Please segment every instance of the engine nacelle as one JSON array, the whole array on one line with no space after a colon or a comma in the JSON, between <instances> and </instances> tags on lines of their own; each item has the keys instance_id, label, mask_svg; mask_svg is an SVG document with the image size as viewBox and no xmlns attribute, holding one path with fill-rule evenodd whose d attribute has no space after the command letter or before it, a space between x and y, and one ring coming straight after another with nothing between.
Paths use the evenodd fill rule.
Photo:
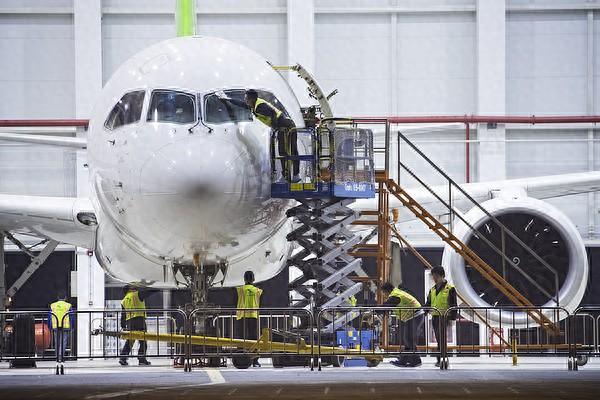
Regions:
<instances>
[{"instance_id":1,"label":"engine nacelle","mask_svg":"<svg viewBox=\"0 0 600 400\"><path fill-rule=\"evenodd\" d=\"M501 222L546 262L546 266L527 251L515 240L506 234L502 235L502 229L476 206L464 216L470 225L479 231L477 235L462 221L456 220L454 234L474 251L536 306L553 307L557 305L555 299L558 292L558 305L571 312L579 306L584 294L588 278L588 261L585 247L579 232L569 218L555 207L545 202L527 197L498 197L483 203L482 207ZM466 265L465 260L446 244L442 260L449 279L467 304L474 307L509 307L513 304L476 271ZM535 321L526 313L494 309L487 312L490 323L494 325L503 324L508 327L522 328L535 326ZM479 236L484 236L501 250L503 245L507 255L518 268L505 260ZM550 309L543 313L552 321L557 320ZM567 317L563 311L559 318Z\"/></svg>"}]
</instances>

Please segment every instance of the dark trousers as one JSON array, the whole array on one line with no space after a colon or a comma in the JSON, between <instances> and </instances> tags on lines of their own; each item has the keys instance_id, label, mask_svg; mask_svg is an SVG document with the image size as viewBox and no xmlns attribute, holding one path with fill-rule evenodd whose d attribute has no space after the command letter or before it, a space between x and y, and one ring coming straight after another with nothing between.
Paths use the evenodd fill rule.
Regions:
<instances>
[{"instance_id":1,"label":"dark trousers","mask_svg":"<svg viewBox=\"0 0 600 400\"><path fill-rule=\"evenodd\" d=\"M279 156L298 156L297 138L297 134L296 130L289 127L281 127L277 129L277 134L278 150ZM285 178L289 178L288 164L285 159L280 159L282 171L282 173ZM292 169L293 175L299 174L300 166L300 160L292 160Z\"/></svg>"},{"instance_id":2,"label":"dark trousers","mask_svg":"<svg viewBox=\"0 0 600 400\"><path fill-rule=\"evenodd\" d=\"M399 322L399 343L404 346L404 351L408 353L413 353L417 351L417 341L422 332L424 320L422 315L418 315L404 322ZM421 363L421 357L417 354L405 354L407 355L402 355L398 358L401 363L406 363L417 364Z\"/></svg>"},{"instance_id":3,"label":"dark trousers","mask_svg":"<svg viewBox=\"0 0 600 400\"><path fill-rule=\"evenodd\" d=\"M237 339L254 340L258 339L258 318L242 318L236 321L235 326L235 336Z\"/></svg>"},{"instance_id":4,"label":"dark trousers","mask_svg":"<svg viewBox=\"0 0 600 400\"><path fill-rule=\"evenodd\" d=\"M132 331L139 331L146 332L147 329L145 319L144 317L135 317L126 321L127 326L127 330ZM135 341L131 340L126 340L125 344L120 354L124 360L130 353ZM139 340L138 359L143 360L146 353L147 347L147 342L144 340Z\"/></svg>"},{"instance_id":5,"label":"dark trousers","mask_svg":"<svg viewBox=\"0 0 600 400\"><path fill-rule=\"evenodd\" d=\"M57 362L64 362L64 357L69 337L70 329L57 328L53 330L53 334L55 350L57 355Z\"/></svg>"},{"instance_id":6,"label":"dark trousers","mask_svg":"<svg viewBox=\"0 0 600 400\"><path fill-rule=\"evenodd\" d=\"M438 316L432 316L432 322L434 333L435 338L437 343L437 348L438 354L440 351L440 343L445 339L447 327L447 321L444 319L442 319ZM440 360L439 353L436 357L438 363Z\"/></svg>"}]
</instances>

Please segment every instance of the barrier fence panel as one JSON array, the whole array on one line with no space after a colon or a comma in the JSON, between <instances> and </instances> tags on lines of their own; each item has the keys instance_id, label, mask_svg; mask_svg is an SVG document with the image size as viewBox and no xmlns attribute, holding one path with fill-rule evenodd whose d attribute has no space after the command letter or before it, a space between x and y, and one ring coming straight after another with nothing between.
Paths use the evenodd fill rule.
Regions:
<instances>
[{"instance_id":1,"label":"barrier fence panel","mask_svg":"<svg viewBox=\"0 0 600 400\"><path fill-rule=\"evenodd\" d=\"M375 368L385 357L397 356L396 363L403 366L421 364L420 357L428 355L441 357L440 349L428 345L432 339L430 332L438 332L441 325L441 318L430 319L428 315L433 314L440 315L439 310L432 308L390 307L381 306L377 307L340 307L324 308L320 310L317 316L317 325L319 370L323 364L343 365L362 365Z\"/></svg>"},{"instance_id":2,"label":"barrier fence panel","mask_svg":"<svg viewBox=\"0 0 600 400\"><path fill-rule=\"evenodd\" d=\"M2 334L0 344L0 361L10 361L10 367L22 367L35 366L35 361L52 361L57 359L57 340L59 336L54 328L58 328L56 315L46 310L38 311L0 311L0 328Z\"/></svg>"},{"instance_id":3,"label":"barrier fence panel","mask_svg":"<svg viewBox=\"0 0 600 400\"><path fill-rule=\"evenodd\" d=\"M587 363L589 357L596 357L600 356L600 340L599 336L600 310L600 305L583 306L576 309L571 316L571 325L572 329L571 340L572 349L573 353L570 367L575 370Z\"/></svg>"},{"instance_id":4,"label":"barrier fence panel","mask_svg":"<svg viewBox=\"0 0 600 400\"><path fill-rule=\"evenodd\" d=\"M483 355L494 356L511 356L514 366L518 361L518 356L560 356L568 358L571 352L570 341L571 332L569 311L561 307L513 307L509 306L495 307L480 307L461 306L448 309L445 314L445 320L448 327L445 331L447 335L453 333L453 324L455 333L454 338L447 336L444 341L443 355L445 367L447 369L449 356L479 356ZM540 326L539 321L548 321L547 326Z\"/></svg>"},{"instance_id":5,"label":"barrier fence panel","mask_svg":"<svg viewBox=\"0 0 600 400\"><path fill-rule=\"evenodd\" d=\"M78 335L88 335L88 349L79 349L79 358L100 359L120 358L124 360L135 358L142 362L147 359L160 357L173 359L182 363L186 355L185 348L185 335L187 318L185 313L178 309L112 310L75 310L72 316L66 315L62 319L71 318L71 326L79 326ZM70 330L63 330L67 343L73 346L76 341L75 335ZM74 358L66 356L67 360Z\"/></svg>"},{"instance_id":6,"label":"barrier fence panel","mask_svg":"<svg viewBox=\"0 0 600 400\"><path fill-rule=\"evenodd\" d=\"M311 312L303 309L283 308L238 309L234 308L203 308L192 311L188 318L188 359L191 363L185 370L189 370L194 366L224 366L227 359L231 359L234 366L242 369L250 367L255 360L261 357L270 357L273 361L273 366L278 367L290 364L310 366L314 353L313 344L314 338L313 317Z\"/></svg>"}]
</instances>

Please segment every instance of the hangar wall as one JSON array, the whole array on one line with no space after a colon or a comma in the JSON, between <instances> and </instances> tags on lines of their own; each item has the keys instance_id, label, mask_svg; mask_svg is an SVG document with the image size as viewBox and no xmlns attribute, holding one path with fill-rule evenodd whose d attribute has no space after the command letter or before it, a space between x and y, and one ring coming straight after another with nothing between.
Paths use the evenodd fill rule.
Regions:
<instances>
[{"instance_id":1,"label":"hangar wall","mask_svg":"<svg viewBox=\"0 0 600 400\"><path fill-rule=\"evenodd\" d=\"M478 31L478 10L488 3L475 0L434 0L430 1L394 0L361 1L317 0L302 2L314 11L314 25L307 27L311 32L290 32L289 13L299 11L289 8L286 0L237 0L214 2L198 0L198 25L200 33L223 37L240 42L263 54L275 64L287 64L291 48L292 35L314 37L314 43L299 44L313 49L315 74L327 91L336 88L341 92L332 100L336 113L346 115L390 115L469 114L481 112L480 90L487 83L479 81L482 70L479 59L488 39ZM591 114L600 112L600 86L597 77L600 72L600 1L553 1L507 0L504 6L503 32L505 53L503 105L497 113L518 114ZM76 101L73 0L5 0L0 6L0 118L69 118L75 116ZM595 130L518 128L507 126L505 136L507 142L502 166L480 157L479 142L486 134L473 127L469 175L473 181L495 168L507 178L585 171L599 167L600 151ZM173 10L174 0L131 1L92 0L101 4L102 83L106 81L124 60L150 44L174 36ZM76 195L75 162L71 153L41 147L0 144L0 192L45 195ZM463 129L447 129L422 135L414 140L459 183L467 180ZM572 218L585 238L595 239L599 232L596 196L581 195L573 198L551 200ZM438 181L416 166L433 184ZM426 232L417 230L413 233L420 237Z\"/></svg>"}]
</instances>

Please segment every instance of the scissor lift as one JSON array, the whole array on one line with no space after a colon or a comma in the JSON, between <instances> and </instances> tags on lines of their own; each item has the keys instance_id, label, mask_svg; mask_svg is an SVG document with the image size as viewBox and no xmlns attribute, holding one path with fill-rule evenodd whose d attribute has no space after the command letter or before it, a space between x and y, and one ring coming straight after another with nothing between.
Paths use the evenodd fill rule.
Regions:
<instances>
[{"instance_id":1,"label":"scissor lift","mask_svg":"<svg viewBox=\"0 0 600 400\"><path fill-rule=\"evenodd\" d=\"M299 155L294 156L275 154L276 146L272 145L273 177L280 176L283 169L280 164L285 163L289 172L294 161L300 161L300 182L291 182L289 174L283 182L274 179L271 188L271 197L296 200L299 204L288 210L287 215L296 219L297 227L287 236L288 240L297 242L302 249L290 258L288 264L302 270L302 275L290 283L290 287L303 297L292 305L301 308L310 307L314 309L344 305L351 305L350 299L362 289L362 283L351 280L349 276L361 269L361 260L350 255L349 251L362 240L348 228L360 215L348 206L358 198L375 198L375 174L373 160L373 133L368 129L329 127L323 124L317 129L302 129L297 131ZM345 315L328 315L329 324L324 331L333 331L333 326L342 327L354 319L356 312Z\"/></svg>"}]
</instances>

